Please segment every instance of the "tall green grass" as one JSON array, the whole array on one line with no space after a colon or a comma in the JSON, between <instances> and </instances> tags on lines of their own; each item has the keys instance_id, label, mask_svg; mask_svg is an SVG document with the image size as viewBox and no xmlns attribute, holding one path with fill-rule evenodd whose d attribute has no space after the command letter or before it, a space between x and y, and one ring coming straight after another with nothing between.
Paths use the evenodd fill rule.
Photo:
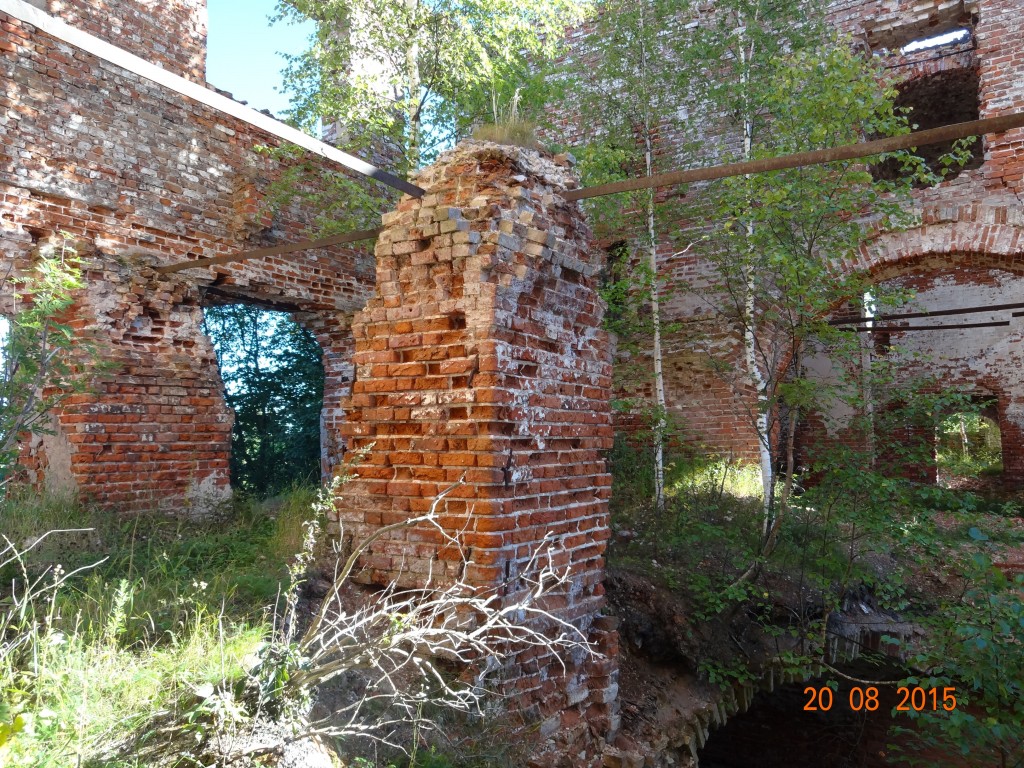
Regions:
<instances>
[{"instance_id":1,"label":"tall green grass","mask_svg":"<svg viewBox=\"0 0 1024 768\"><path fill-rule=\"evenodd\" d=\"M178 709L206 684L242 678L271 629L273 604L288 582L288 562L301 548L302 524L309 516L313 491L298 488L266 510L250 503L240 507L231 521L214 524L164 518L139 518L124 521L67 497L24 494L0 502L0 531L9 543L0 568L4 586L0 596L0 765L46 768L61 766L129 766L138 764L129 745L149 723L182 722ZM186 755L167 755L167 765L188 764Z\"/></svg>"}]
</instances>

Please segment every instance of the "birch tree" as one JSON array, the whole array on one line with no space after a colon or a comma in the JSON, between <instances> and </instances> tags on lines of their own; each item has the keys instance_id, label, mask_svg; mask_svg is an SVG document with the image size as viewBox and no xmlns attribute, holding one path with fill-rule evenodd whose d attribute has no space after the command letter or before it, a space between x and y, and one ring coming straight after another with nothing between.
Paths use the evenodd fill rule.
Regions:
<instances>
[{"instance_id":1,"label":"birch tree","mask_svg":"<svg viewBox=\"0 0 1024 768\"><path fill-rule=\"evenodd\" d=\"M591 49L570 64L571 108L586 117L591 136L581 152L584 183L598 183L622 175L652 176L673 167L687 153L684 145L667 154L660 134L687 99L687 77L675 66L678 39L673 35L679 18L678 3L660 1L636 3L629 0L607 0L599 5L596 27L588 40ZM648 321L640 328L615 327L621 343L630 332L649 336L655 413L653 418L654 498L656 509L663 509L665 496L664 458L667 421L667 405L663 366L663 282L659 276L658 252L670 239L674 206L660 204L655 189L637 193L596 201L589 206L600 236L615 240L624 237L629 244L625 258L634 262L629 277L632 286L621 294L624 299L639 300L649 305Z\"/></svg>"},{"instance_id":2,"label":"birch tree","mask_svg":"<svg viewBox=\"0 0 1024 768\"><path fill-rule=\"evenodd\" d=\"M904 207L911 179L874 180L867 165L860 160L729 179L707 189L701 201L707 216L715 223L700 249L711 271L710 307L740 341L739 374L732 379L738 390L754 391L751 417L758 442L764 499L761 555L768 556L773 551L793 487L795 470L794 441L799 415L827 398L820 383L806 378L802 364L812 344L838 344L837 333L825 320L842 303L860 298L866 288L862 278L846 269L871 227L890 228L910 221ZM717 23L695 34L693 53L701 60L721 61L722 77L703 83L698 96L721 113L740 138L739 151L727 160L748 160L844 145L869 137L902 134L910 128L894 107L895 89L884 86L884 73L815 21L804 2L765 3L758 0L726 0ZM719 361L721 370L736 370L728 361Z\"/></svg>"},{"instance_id":3,"label":"birch tree","mask_svg":"<svg viewBox=\"0 0 1024 768\"><path fill-rule=\"evenodd\" d=\"M599 116L590 147L581 154L605 175L650 175L667 170L743 160L852 143L862 138L907 132L907 121L893 110L894 89L884 87L882 73L827 30L817 5L803 0L720 0L709 13L698 4L609 0L600 6L601 16L593 37L597 62L585 57L578 64L582 115ZM651 344L655 407L663 415L666 402L662 364L662 282L657 281L658 257L693 250L704 279L691 287L694 302L703 303L727 335L736 340L736 355L713 346L711 366L725 375L741 401L752 391L750 417L758 445L764 500L762 554L772 551L793 482L793 438L800 409L815 395L797 373L810 340L827 332L823 318L840 301L858 296L855 278L842 278L830 268L859 247L866 219L876 226L891 226L900 215L899 191L909 189L909 181L876 182L863 163L846 163L740 178L688 190L685 208L671 193L660 199L650 192L593 207L598 223L634 238L647 261L643 289L654 315ZM656 502L663 505L663 418L655 424ZM671 133L671 151L662 139Z\"/></svg>"}]
</instances>

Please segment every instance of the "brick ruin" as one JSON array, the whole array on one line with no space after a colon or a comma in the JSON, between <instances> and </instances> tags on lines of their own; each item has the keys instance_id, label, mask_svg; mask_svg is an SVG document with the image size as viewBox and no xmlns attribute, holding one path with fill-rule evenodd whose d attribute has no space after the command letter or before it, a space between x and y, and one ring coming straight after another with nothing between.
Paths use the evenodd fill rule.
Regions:
<instances>
[{"instance_id":1,"label":"brick ruin","mask_svg":"<svg viewBox=\"0 0 1024 768\"><path fill-rule=\"evenodd\" d=\"M863 245L860 265L881 284L894 283L917 292L909 311L978 307L1024 302L1024 208L1020 205L1024 184L1024 129L979 137L964 171L932 188L917 190L914 197L921 224L916 229L883 235ZM854 2L846 0L830 4L834 22L880 54L900 75L901 103L915 108L911 118L925 128L941 122L992 117L1024 110L1024 18L1014 0L878 0ZM906 349L906 366L935 376L945 386L962 388L995 402L994 414L1001 433L1004 485L1015 489L1024 486L1024 398L1022 316L1008 311L966 314L962 321L1008 320L1006 327L895 334L890 340ZM899 49L913 41L957 29L965 30L964 39L906 54ZM912 363L915 354L924 354L926 362ZM925 473L934 476L934 466Z\"/></svg>"},{"instance_id":2,"label":"brick ruin","mask_svg":"<svg viewBox=\"0 0 1024 768\"><path fill-rule=\"evenodd\" d=\"M33 481L52 487L67 487L125 512L159 509L205 511L230 495L228 468L232 422L211 342L202 329L202 307L216 303L250 303L287 312L316 336L324 352L323 463L326 474L337 454L342 399L352 382L350 318L365 303L373 278L373 259L364 251L336 247L161 276L155 267L299 240L308 235L311 215L295 203L272 213L262 202L269 183L282 171L280 164L254 149L280 145L277 137L76 48L6 14L0 12L0 135L0 256L27 265L35 252L68 234L85 260L87 287L74 309L74 323L101 344L101 357L117 366L113 374L95 380L91 396L74 396L55 417L53 434L35 438L26 464ZM205 62L205 3L197 1L140 5L127 0L50 2L50 10L119 46L176 73L199 81Z\"/></svg>"},{"instance_id":3,"label":"brick ruin","mask_svg":"<svg viewBox=\"0 0 1024 768\"><path fill-rule=\"evenodd\" d=\"M421 585L426 578L442 585L458 578L514 599L525 588L530 560L550 542L552 567L570 573L564 589L544 597L542 606L576 625L605 657L571 659L567 669L555 655L528 650L505 666L502 688L514 694L527 721L540 721L542 736L559 732L568 743L617 730L616 632L599 614L604 605L603 556L609 535L608 502L611 481L602 456L611 445L611 343L601 324L604 306L596 291L603 255L591 247L590 233L577 204L566 202L559 194L575 184L564 156L549 162L530 150L466 141L415 179L427 192L421 199L404 198L395 212L384 215L384 230L377 242L376 292L353 322L356 374L343 431L350 450L371 449L344 490L341 510L344 535L362 541L371 531L427 512L447 488L437 513L448 540L432 528L410 528L377 543L368 551L360 579L375 584Z\"/></svg>"},{"instance_id":4,"label":"brick ruin","mask_svg":"<svg viewBox=\"0 0 1024 768\"><path fill-rule=\"evenodd\" d=\"M420 174L425 198L404 198L388 216L375 254L337 247L161 275L157 266L303 239L311 215L296 204L271 213L263 204L267 188L283 167L254 148L279 144L275 135L167 89L0 12L0 256L21 266L68 233L86 261L87 287L76 306L73 325L96 340L115 372L95 380L93 394L74 396L54 417L54 434L35 438L25 462L32 481L69 488L123 511L209 509L227 496L231 421L210 340L201 328L203 306L243 301L286 311L315 333L324 351L323 464L329 475L347 443L352 449L375 445L347 490L342 525L350 537L427 510L439 491L457 483L442 503L442 523L464 544L465 563L430 533L410 528L398 539L380 541L367 558L364 580L418 585L426 572L442 579L461 576L482 587L512 590L529 556L549 532L557 539L555 562L571 569L567 591L551 596L550 607L589 635L608 658L574 661L565 672L550 657L516 658L504 677L548 735L561 730L568 741L613 735L617 727L614 622L601 616L609 481L601 453L610 444L610 343L600 328L602 309L594 288L602 260L576 207L559 196L574 181L566 161L493 145L466 144ZM1023 130L983 138L977 160L953 179L915 194L921 227L864 243L859 269L915 288L924 309L1024 301ZM925 106L957 93L955 115L989 117L1024 108L1024 23L1015 0L837 0L830 5L833 21L902 72L905 98ZM124 0L32 0L37 6L194 82L205 83L205 5L202 0L146 4ZM1020 317L1005 328L935 333L909 340L940 353L929 365L947 381L996 398L1007 482L1024 481L1024 409ZM678 337L667 344L666 375L670 403L704 444L740 457L757 454L742 404ZM963 26L969 39L905 56L898 49L915 38ZM700 263L663 248L662 271L679 278L700 276ZM674 319L690 318L692 307L678 301L669 306Z\"/></svg>"},{"instance_id":5,"label":"brick ruin","mask_svg":"<svg viewBox=\"0 0 1024 768\"><path fill-rule=\"evenodd\" d=\"M545 607L578 627L607 656L570 658L565 669L554 656L525 651L505 666L502 687L519 701L525 719L541 722L541 733L586 751L617 728L614 621L601 617L610 481L601 454L610 444L611 343L600 327L603 308L595 289L600 264L579 207L558 196L572 181L572 170L530 152L469 145L420 174L427 196L405 199L386 220L375 254L337 247L161 275L159 266L304 239L310 216L297 205L269 212L262 198L283 167L254 147L280 143L274 136L76 48L8 14L0 13L0 131L0 215L3 258L22 268L42 249L60 246L65 232L84 259L86 286L75 306L71 323L96 343L113 371L94 378L89 394L71 396L54 416L53 434L34 438L24 462L35 483L68 488L122 513L167 510L203 513L227 497L231 418L210 340L202 329L202 308L214 303L243 302L289 311L321 341L327 377L323 421L325 475L331 472L346 439L354 448L376 444L346 492L342 519L347 535L363 535L378 525L424 511L442 487L462 481L445 499L443 521L460 538L466 565L435 539L411 529L401 541L379 541L366 562L363 581L420 585L427 570L514 597L539 546L552 546L552 565L570 573L564 589L546 597ZM50 3L49 10L148 59L188 78L202 80L204 3L176 3L145 12L129 1ZM177 50L167 40L181 32L188 44ZM116 28L94 23L105 15L119 19ZM174 21L161 28L161 13Z\"/></svg>"},{"instance_id":6,"label":"brick ruin","mask_svg":"<svg viewBox=\"0 0 1024 768\"><path fill-rule=\"evenodd\" d=\"M1020 205L1024 181L1024 129L979 137L964 169L936 186L914 191L914 203L921 225L909 231L880 235L862 245L860 262L850 268L866 271L879 284L894 283L917 290L917 298L907 312L1024 303L1024 208ZM900 105L914 108L910 120L922 129L1024 110L1024 19L1016 0L833 0L827 4L828 20L897 74ZM1008 311L965 315L963 321L1009 320L1008 327L893 334L890 341L907 349L903 361L909 373L930 373L948 387L962 387L996 403L994 415L1000 427L1004 468L1002 482L1009 487L1024 486L1024 382L1019 373L1022 360L1022 318ZM664 370L669 408L683 422L688 440L706 451L757 462L758 446L750 418L752 392L737 389L708 365L708 354L689 340L684 332L664 341ZM676 291L661 304L665 323L700 321L702 304L689 288L708 279L699 257L664 243L659 248L659 276ZM569 112L557 115L559 138L571 145L584 141L586 127ZM678 125L660 125L658 152L668 156L694 137L681 135ZM721 146L736 147L736 139L712 120L701 139L715 151ZM900 51L911 42L962 29L962 38L906 54ZM586 56L588 28L584 26L570 35L571 56ZM928 363L913 359L919 352L931 357ZM639 393L653 396L653 388L641 385ZM925 478L936 476L933 468L923 468ZM948 147L924 153L931 158ZM685 23L704 23L701 17Z\"/></svg>"}]
</instances>

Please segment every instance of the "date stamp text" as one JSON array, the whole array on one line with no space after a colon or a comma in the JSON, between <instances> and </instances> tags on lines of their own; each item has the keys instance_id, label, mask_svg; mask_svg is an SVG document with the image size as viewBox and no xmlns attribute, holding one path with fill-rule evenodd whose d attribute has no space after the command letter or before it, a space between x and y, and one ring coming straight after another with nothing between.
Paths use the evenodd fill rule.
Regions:
<instances>
[{"instance_id":1,"label":"date stamp text","mask_svg":"<svg viewBox=\"0 0 1024 768\"><path fill-rule=\"evenodd\" d=\"M803 708L806 711L830 711L837 701L845 698L850 710L857 712L863 711L872 712L879 709L879 691L877 687L871 686L865 687L853 686L845 697L826 686L809 686L804 689L804 695L809 697ZM926 688L918 686L900 686L897 690L897 703L895 707L896 712L955 710L957 706L956 689L952 687L936 688Z\"/></svg>"}]
</instances>

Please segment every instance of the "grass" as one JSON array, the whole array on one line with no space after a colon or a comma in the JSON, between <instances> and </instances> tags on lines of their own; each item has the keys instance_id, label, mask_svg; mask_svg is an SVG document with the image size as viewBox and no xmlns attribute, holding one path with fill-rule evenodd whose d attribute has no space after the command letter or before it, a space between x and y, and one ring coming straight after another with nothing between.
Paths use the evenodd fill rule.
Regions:
<instances>
[{"instance_id":1,"label":"grass","mask_svg":"<svg viewBox=\"0 0 1024 768\"><path fill-rule=\"evenodd\" d=\"M13 543L0 556L0 572L13 589L0 597L0 766L16 768L118 768L208 766L224 764L246 768L267 764L261 758L239 755L236 737L278 727L281 739L302 726L308 691L266 692L269 684L282 686L306 661L282 630L282 595L298 599L289 571L312 555L305 524L324 504L313 489L297 488L263 504L241 501L227 520L200 523L157 517L122 520L64 497L37 498L29 494L0 503L0 530L8 532ZM392 754L381 764L375 745L356 740L343 746L355 751L351 765L435 766L441 768L517 765L521 741L509 736L505 718L461 720L453 714L443 731L423 736L440 742L408 755ZM83 570L69 575L70 562Z\"/></svg>"},{"instance_id":2,"label":"grass","mask_svg":"<svg viewBox=\"0 0 1024 768\"><path fill-rule=\"evenodd\" d=\"M965 454L958 450L943 450L939 449L936 455L937 464L940 472L945 475L959 477L972 477L999 476L1003 471L1003 465L1000 453L993 451L980 451L973 454Z\"/></svg>"},{"instance_id":3,"label":"grass","mask_svg":"<svg viewBox=\"0 0 1024 768\"><path fill-rule=\"evenodd\" d=\"M31 727L10 742L9 766L39 766L133 764L115 760L124 735L131 733L158 713L177 709L184 696L204 683L242 677L246 668L243 659L252 656L266 635L266 626L234 623L222 614L209 613L201 604L191 605L191 615L163 642L136 642L126 648L122 638L134 589L125 582L111 596L107 606L113 612L103 628L78 623L78 616L63 630L61 621L35 628L32 660L17 670L4 669L4 686L8 720L13 712L30 716Z\"/></svg>"},{"instance_id":4,"label":"grass","mask_svg":"<svg viewBox=\"0 0 1024 768\"><path fill-rule=\"evenodd\" d=\"M484 124L473 130L473 139L480 141L486 141L504 145L509 145L532 149L538 149L540 145L536 137L536 128L532 123L522 120L513 119L497 124Z\"/></svg>"},{"instance_id":5,"label":"grass","mask_svg":"<svg viewBox=\"0 0 1024 768\"><path fill-rule=\"evenodd\" d=\"M610 505L614 529L626 534L627 543L618 543L609 550L609 563L637 571L687 598L697 613L713 612L721 605L721 594L750 563L757 546L763 494L759 467L712 456L673 456L666 464L666 501L663 511L653 505L653 451L619 434L609 460L613 477Z\"/></svg>"},{"instance_id":6,"label":"grass","mask_svg":"<svg viewBox=\"0 0 1024 768\"><path fill-rule=\"evenodd\" d=\"M0 573L8 587L0 599L0 765L44 767L72 765L133 766L138 758L117 758L126 736L163 713L176 713L201 685L241 678L271 629L271 609L288 580L287 562L301 547L302 523L310 515L311 490L296 489L268 507L242 502L228 521L204 523L153 517L122 521L67 497L24 494L0 503L0 529L10 542ZM86 569L65 581L65 575L77 568ZM75 530L50 534L31 546L48 531ZM183 756L170 764L188 764Z\"/></svg>"}]
</instances>

